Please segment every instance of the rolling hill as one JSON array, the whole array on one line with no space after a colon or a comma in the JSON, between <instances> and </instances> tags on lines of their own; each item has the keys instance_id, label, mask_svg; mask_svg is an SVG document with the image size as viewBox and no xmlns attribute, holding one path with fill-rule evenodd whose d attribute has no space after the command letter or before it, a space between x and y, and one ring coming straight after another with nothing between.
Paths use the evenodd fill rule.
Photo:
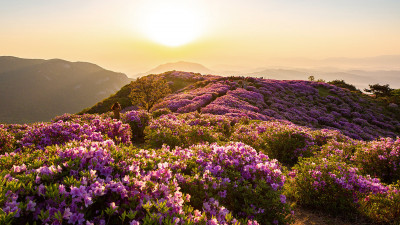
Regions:
<instances>
[{"instance_id":1,"label":"rolling hill","mask_svg":"<svg viewBox=\"0 0 400 225\"><path fill-rule=\"evenodd\" d=\"M251 119L267 121L272 120L286 120L297 124L319 129L323 128L339 130L348 136L356 139L371 140L381 136L394 137L400 135L400 114L398 109L392 109L366 95L326 83L295 80L276 80L248 77L236 77L202 76L194 73L173 71L164 73L158 76L168 80L171 86L181 84L174 88L174 93L161 100L152 110L167 109L177 113L199 112L217 115L226 115L236 117L247 117ZM97 107L108 101L106 109L114 102L106 99L90 109L89 113L105 113ZM123 98L128 99L129 90L127 89ZM129 107L130 103L124 106Z\"/></svg>"},{"instance_id":2,"label":"rolling hill","mask_svg":"<svg viewBox=\"0 0 400 225\"><path fill-rule=\"evenodd\" d=\"M106 70L94 64L83 62L71 62L59 59L44 60L36 59L24 59L13 57L0 57L0 122L5 123L26 123L38 121L48 121L55 116L65 113L75 113L86 107L90 106L114 93L124 85L130 82L130 79L124 74Z\"/></svg>"},{"instance_id":3,"label":"rolling hill","mask_svg":"<svg viewBox=\"0 0 400 225\"><path fill-rule=\"evenodd\" d=\"M186 72L176 71L171 71L160 74L155 74L151 76L157 76L165 80L169 83L171 91L175 92L185 87L193 84L199 81L210 79L214 78L216 76L208 75L204 76L199 73ZM111 106L116 102L118 102L121 104L122 108L133 107L129 95L131 90L129 85L126 85L113 95L108 98L104 99L93 106L84 109L78 114L91 113L104 113L110 110Z\"/></svg>"}]
</instances>

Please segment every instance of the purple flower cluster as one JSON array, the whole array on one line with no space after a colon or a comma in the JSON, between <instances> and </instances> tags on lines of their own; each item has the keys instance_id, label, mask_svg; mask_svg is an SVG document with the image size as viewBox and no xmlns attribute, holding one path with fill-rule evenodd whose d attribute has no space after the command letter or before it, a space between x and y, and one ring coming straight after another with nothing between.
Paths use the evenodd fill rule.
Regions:
<instances>
[{"instance_id":1,"label":"purple flower cluster","mask_svg":"<svg viewBox=\"0 0 400 225\"><path fill-rule=\"evenodd\" d=\"M58 144L63 144L72 140L85 140L100 141L105 140L105 135L119 143L130 143L131 136L131 132L128 125L124 124L120 121L109 119L100 119L96 117L89 123L83 123L83 124L60 120L58 122L48 123L40 123L32 125L24 134L22 138L19 142L23 147L29 146L43 149L47 146Z\"/></svg>"},{"instance_id":2,"label":"purple flower cluster","mask_svg":"<svg viewBox=\"0 0 400 225\"><path fill-rule=\"evenodd\" d=\"M49 153L42 158L31 163L23 152L1 156L3 160L13 160L20 157L20 164L7 168L2 164L1 180L5 180L5 191L0 206L6 215L11 215L16 223L31 223L35 221L42 223L63 224L141 224L145 221L160 224L173 221L177 224L184 224L189 221L202 224L236 224L239 220L253 224L259 224L254 219L260 219L263 224L275 220L285 223L288 207L282 194L282 189L285 179L276 160L271 160L266 156L241 143L233 143L226 146L210 145L200 145L185 149L178 148L173 150L166 148L158 150L141 150L130 147L116 147L113 141L94 142L87 141L71 142L62 147L48 149ZM265 186L270 193L268 202L273 205L252 204L248 203L240 207L242 212L230 205L232 193L236 193L232 187L239 188L243 186L254 194L259 194L251 183ZM203 193L190 192L190 184L201 184ZM201 207L197 208L196 202L201 200ZM237 174L232 176L230 171L237 171ZM249 211L246 207L253 209ZM190 166L194 162L194 167Z\"/></svg>"},{"instance_id":3,"label":"purple flower cluster","mask_svg":"<svg viewBox=\"0 0 400 225\"><path fill-rule=\"evenodd\" d=\"M299 164L295 166L290 174L291 177L288 183L288 191L292 197L302 205L313 207L321 207L326 210L338 213L346 213L347 210L359 208L358 201L364 201L367 196L376 195L387 196L389 199L389 193L393 188L382 183L376 178L372 178L368 175L361 175L359 169L340 161L338 156L332 156L328 158L310 158L302 160Z\"/></svg>"},{"instance_id":4,"label":"purple flower cluster","mask_svg":"<svg viewBox=\"0 0 400 225\"><path fill-rule=\"evenodd\" d=\"M15 139L13 135L12 135L6 130L1 127L0 128L0 154L8 151L12 150L15 142Z\"/></svg>"},{"instance_id":5,"label":"purple flower cluster","mask_svg":"<svg viewBox=\"0 0 400 225\"><path fill-rule=\"evenodd\" d=\"M61 121L66 122L83 123L88 123L93 120L97 119L98 120L105 119L108 117L104 114L100 115L96 114L86 114L82 115L70 114L67 113L60 116L57 116L52 119L52 122L57 122L61 120Z\"/></svg>"},{"instance_id":6,"label":"purple flower cluster","mask_svg":"<svg viewBox=\"0 0 400 225\"><path fill-rule=\"evenodd\" d=\"M187 93L186 89L185 89L178 93L167 97L161 102L155 105L152 110L156 110L162 108L169 108L173 112L179 111L180 112L193 112L198 110L202 107L206 106L208 104L218 96L222 96L229 90L230 86L220 83L209 83L204 87L200 87L191 91L190 93Z\"/></svg>"},{"instance_id":7,"label":"purple flower cluster","mask_svg":"<svg viewBox=\"0 0 400 225\"><path fill-rule=\"evenodd\" d=\"M201 109L201 112L206 113L231 116L238 117L247 116L252 119L265 120L269 120L271 118L260 113L260 109L256 106L251 104L247 101L245 101L249 99L241 99L235 95L241 94L245 95L250 93L242 88L240 91L234 90L236 91L230 91L224 96L218 98L210 104L205 107Z\"/></svg>"},{"instance_id":8,"label":"purple flower cluster","mask_svg":"<svg viewBox=\"0 0 400 225\"><path fill-rule=\"evenodd\" d=\"M140 110L142 111L137 111L131 110L133 111L127 111L126 113L122 114L122 116L121 120L125 123L129 123L133 122L138 124L139 127L143 127L147 124L142 124L143 117L149 117L147 112Z\"/></svg>"},{"instance_id":9,"label":"purple flower cluster","mask_svg":"<svg viewBox=\"0 0 400 225\"><path fill-rule=\"evenodd\" d=\"M115 214L119 215L123 212L129 212L138 220L146 215L145 207L154 205L164 202L168 208L168 213L164 213L164 217L182 213L182 204L185 200L172 176L168 175L168 171L161 168L155 168L151 171L145 171L138 167L138 163L133 162L129 165L124 161L115 166L115 156L116 147L112 141L94 142L84 141L84 142L68 144L67 149L56 149L57 161L63 166L44 165L36 169L28 167L22 175L23 170L18 170L8 175L7 180L17 182L23 178L33 177L35 187L28 191L18 190L14 192L9 191L10 198L6 201L3 210L7 213L15 212L14 217L27 220L21 216L33 214L33 219L45 223L51 223L60 224L64 221L70 224L106 224L106 218L103 213L111 217ZM123 204L138 204L134 207L123 208ZM24 210L24 198L29 206ZM66 177L60 177L60 173L66 173ZM47 216L42 216L42 212L47 212ZM161 177L152 175L163 174ZM153 189L155 183L158 188Z\"/></svg>"},{"instance_id":10,"label":"purple flower cluster","mask_svg":"<svg viewBox=\"0 0 400 225\"><path fill-rule=\"evenodd\" d=\"M363 142L357 149L354 155L351 159L364 173L369 174L380 177L384 182L391 183L400 180L400 138L395 139L389 138L382 138L375 141L367 142Z\"/></svg>"},{"instance_id":11,"label":"purple flower cluster","mask_svg":"<svg viewBox=\"0 0 400 225\"><path fill-rule=\"evenodd\" d=\"M141 141L144 137L144 133L143 133L145 128L148 124L150 119L150 114L145 111L141 110L137 111L133 110L122 114L121 121L126 124L130 124L129 125L131 129L132 137L132 141Z\"/></svg>"},{"instance_id":12,"label":"purple flower cluster","mask_svg":"<svg viewBox=\"0 0 400 225\"><path fill-rule=\"evenodd\" d=\"M217 177L223 175L225 168L233 169L240 173L243 180L254 181L263 180L275 190L281 189L285 181L285 177L280 170L280 167L276 159L270 160L268 156L262 153L259 153L254 149L240 142L232 143L225 146L218 146L217 144L192 146L192 148L196 151L196 162L200 165L199 169L203 170L203 174L208 172L224 183L232 183L227 180L223 181L223 177ZM239 179L238 182L243 181Z\"/></svg>"}]
</instances>

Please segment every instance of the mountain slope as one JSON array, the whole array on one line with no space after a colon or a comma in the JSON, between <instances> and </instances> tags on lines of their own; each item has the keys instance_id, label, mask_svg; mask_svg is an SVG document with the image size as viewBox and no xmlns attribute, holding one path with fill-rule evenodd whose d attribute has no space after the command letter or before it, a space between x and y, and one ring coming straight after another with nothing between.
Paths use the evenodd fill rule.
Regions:
<instances>
[{"instance_id":1,"label":"mountain slope","mask_svg":"<svg viewBox=\"0 0 400 225\"><path fill-rule=\"evenodd\" d=\"M65 113L74 113L103 99L118 90L124 85L130 82L126 75L106 70L94 64L81 62L70 62L58 59L46 60L36 60L2 57L0 60L1 69L0 78L0 122L13 123L21 123L39 121L47 121L57 115Z\"/></svg>"},{"instance_id":2,"label":"mountain slope","mask_svg":"<svg viewBox=\"0 0 400 225\"><path fill-rule=\"evenodd\" d=\"M46 60L38 59L24 59L11 56L0 56L0 75L3 73L19 69L26 67L35 65L43 63Z\"/></svg>"},{"instance_id":3,"label":"mountain slope","mask_svg":"<svg viewBox=\"0 0 400 225\"><path fill-rule=\"evenodd\" d=\"M239 117L246 117L259 120L286 120L297 124L315 128L324 128L340 130L347 136L357 139L371 140L381 136L395 137L400 134L399 109L389 109L365 95L357 93L328 84L320 82L300 81L289 81L269 80L258 78L244 78L236 77L222 78L197 83L167 97L153 107L153 111L158 109L167 108L174 112L181 113L200 111L198 112Z\"/></svg>"},{"instance_id":4,"label":"mountain slope","mask_svg":"<svg viewBox=\"0 0 400 225\"><path fill-rule=\"evenodd\" d=\"M165 108L177 113L198 112L237 117L246 117L259 120L286 120L297 124L315 128L325 128L339 130L348 136L357 139L371 140L381 136L394 137L400 135L400 113L398 108L389 108L366 95L321 82L300 81L290 80L283 81L249 77L235 77L203 76L185 72L170 72L158 75L167 80L174 89L172 94L163 99L153 107L152 111ZM92 113L102 113L108 111L114 101L107 99L85 112ZM129 102L129 87L127 89L119 92L121 98ZM104 111L99 109L98 105L107 105ZM124 107L131 106L130 102Z\"/></svg>"},{"instance_id":5,"label":"mountain slope","mask_svg":"<svg viewBox=\"0 0 400 225\"><path fill-rule=\"evenodd\" d=\"M173 71L169 71L164 73L152 76L158 76L161 78L166 80L169 84L171 91L174 92L200 81L216 78L211 75L203 76L198 73L189 72ZM122 108L134 107L131 102L130 96L131 89L129 85L126 85L113 95L97 103L91 107L82 110L79 114L90 113L104 113L110 110L111 106L116 102L120 103Z\"/></svg>"}]
</instances>

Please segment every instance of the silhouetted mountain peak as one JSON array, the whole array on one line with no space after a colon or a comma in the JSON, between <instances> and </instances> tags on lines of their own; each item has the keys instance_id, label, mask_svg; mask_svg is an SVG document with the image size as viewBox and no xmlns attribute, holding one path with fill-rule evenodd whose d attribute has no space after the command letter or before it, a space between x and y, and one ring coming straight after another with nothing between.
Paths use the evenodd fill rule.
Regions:
<instances>
[{"instance_id":1,"label":"silhouetted mountain peak","mask_svg":"<svg viewBox=\"0 0 400 225\"><path fill-rule=\"evenodd\" d=\"M156 74L174 70L179 71L195 72L205 74L209 74L213 71L203 65L198 63L189 62L183 61L177 61L179 62L175 62L162 64L147 72L145 73L148 74Z\"/></svg>"},{"instance_id":2,"label":"silhouetted mountain peak","mask_svg":"<svg viewBox=\"0 0 400 225\"><path fill-rule=\"evenodd\" d=\"M112 72L92 63L80 62L71 62L61 59L39 60L23 59L15 57L0 57L0 122L15 122L19 123L50 120L53 117L65 113L74 113L99 101L109 96L131 81L125 74Z\"/></svg>"}]
</instances>

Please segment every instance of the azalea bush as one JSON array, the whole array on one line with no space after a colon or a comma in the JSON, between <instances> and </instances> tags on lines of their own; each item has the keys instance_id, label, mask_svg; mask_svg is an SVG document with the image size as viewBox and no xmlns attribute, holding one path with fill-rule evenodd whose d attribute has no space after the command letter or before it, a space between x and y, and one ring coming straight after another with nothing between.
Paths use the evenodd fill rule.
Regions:
<instances>
[{"instance_id":1,"label":"azalea bush","mask_svg":"<svg viewBox=\"0 0 400 225\"><path fill-rule=\"evenodd\" d=\"M381 138L380 140L373 141L366 143L358 148L354 155L353 160L362 170L366 174L370 174L377 177L381 178L383 182L389 183L396 182L400 180L400 139L385 138Z\"/></svg>"},{"instance_id":2,"label":"azalea bush","mask_svg":"<svg viewBox=\"0 0 400 225\"><path fill-rule=\"evenodd\" d=\"M384 194L376 194L368 195L363 199L361 199L360 204L360 210L363 215L375 222L381 224L400 224L400 193L399 184L394 187L390 187L389 191Z\"/></svg>"},{"instance_id":3,"label":"azalea bush","mask_svg":"<svg viewBox=\"0 0 400 225\"><path fill-rule=\"evenodd\" d=\"M310 129L292 124L293 123L274 121L262 122L261 123L253 122L249 124L240 124L235 127L235 131L232 135L231 140L243 142L261 151L270 157L275 158L279 161L288 165L294 165L297 161L298 157L304 157L311 156L314 150L316 150L314 140L312 136L312 132Z\"/></svg>"},{"instance_id":4,"label":"azalea bush","mask_svg":"<svg viewBox=\"0 0 400 225\"><path fill-rule=\"evenodd\" d=\"M15 143L15 138L6 130L0 127L0 154L10 151L12 151Z\"/></svg>"},{"instance_id":5,"label":"azalea bush","mask_svg":"<svg viewBox=\"0 0 400 225\"><path fill-rule=\"evenodd\" d=\"M389 193L390 187L380 182L380 180L367 175L365 176L360 173L359 169L341 161L339 157L333 156L327 158L315 157L300 160L299 164L293 167L293 170L289 172L289 180L286 189L286 193L299 205L308 207L336 215L345 215L354 217L357 212L363 214L360 211L360 202L367 198L375 195L384 196L384 199L390 199Z\"/></svg>"},{"instance_id":6,"label":"azalea bush","mask_svg":"<svg viewBox=\"0 0 400 225\"><path fill-rule=\"evenodd\" d=\"M207 142L210 143L221 141L227 141L231 130L231 123L235 122L226 117L207 115L203 115L192 113L193 114L172 115L174 114L165 115L151 121L149 125L145 130L145 136L147 144L152 147L158 148L165 144L174 147L176 146L187 147L194 144Z\"/></svg>"},{"instance_id":7,"label":"azalea bush","mask_svg":"<svg viewBox=\"0 0 400 225\"><path fill-rule=\"evenodd\" d=\"M136 111L132 110L122 114L122 119L121 117L122 122L129 124L129 125L131 129L132 137L132 141L135 142L143 142L144 140L144 132L145 128L149 123L150 119L150 115L148 112L141 110L143 111Z\"/></svg>"},{"instance_id":8,"label":"azalea bush","mask_svg":"<svg viewBox=\"0 0 400 225\"><path fill-rule=\"evenodd\" d=\"M16 143L15 143L16 145L14 146L18 146L18 141L22 139L23 135L32 127L26 124L0 124L0 128L4 129L9 134L15 139Z\"/></svg>"},{"instance_id":9,"label":"azalea bush","mask_svg":"<svg viewBox=\"0 0 400 225\"><path fill-rule=\"evenodd\" d=\"M350 164L354 164L352 160L355 152L360 148L360 146L364 144L364 142L348 138L346 139L340 140L334 139L330 140L325 144L322 146L320 151L315 154L322 157L330 157L334 156L339 158L341 162L342 161Z\"/></svg>"}]
</instances>

